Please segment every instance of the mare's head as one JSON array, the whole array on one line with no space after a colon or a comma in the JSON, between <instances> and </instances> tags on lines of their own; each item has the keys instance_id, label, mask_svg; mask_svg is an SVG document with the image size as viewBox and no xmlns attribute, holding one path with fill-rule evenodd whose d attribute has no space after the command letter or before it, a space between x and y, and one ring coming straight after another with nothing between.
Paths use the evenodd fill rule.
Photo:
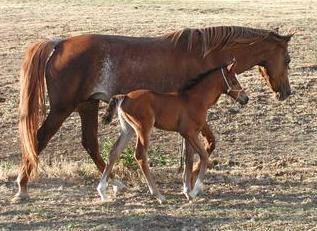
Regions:
<instances>
[{"instance_id":1,"label":"mare's head","mask_svg":"<svg viewBox=\"0 0 317 231\"><path fill-rule=\"evenodd\" d=\"M234 59L233 62L227 66L222 68L221 69L222 78L223 78L225 85L225 93L230 96L237 101L242 105L248 104L247 103L249 99L246 93L242 87L237 79L236 68L237 63Z\"/></svg>"},{"instance_id":2,"label":"mare's head","mask_svg":"<svg viewBox=\"0 0 317 231\"><path fill-rule=\"evenodd\" d=\"M288 51L288 43L293 35L294 34L283 36L278 34L274 32L271 32L266 40L267 41L266 45L272 47L269 52L264 61L259 64L259 69L260 73L270 87L276 94L277 100L284 100L291 94L291 90L288 77L288 70L290 61L290 57Z\"/></svg>"}]
</instances>

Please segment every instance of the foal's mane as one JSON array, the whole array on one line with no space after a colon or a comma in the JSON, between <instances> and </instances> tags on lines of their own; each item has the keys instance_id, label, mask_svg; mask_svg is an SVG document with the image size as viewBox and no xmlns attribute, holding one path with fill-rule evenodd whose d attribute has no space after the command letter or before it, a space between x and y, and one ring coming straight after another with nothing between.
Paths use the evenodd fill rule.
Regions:
<instances>
[{"instance_id":1,"label":"foal's mane","mask_svg":"<svg viewBox=\"0 0 317 231\"><path fill-rule=\"evenodd\" d=\"M214 72L222 68L226 67L227 66L223 66L221 67L213 68L199 74L194 78L187 81L184 85L179 91L179 92L183 92L182 93L188 90L189 90L195 86L203 80L208 76Z\"/></svg>"},{"instance_id":2,"label":"foal's mane","mask_svg":"<svg viewBox=\"0 0 317 231\"><path fill-rule=\"evenodd\" d=\"M167 34L163 36L164 39L172 41L176 46L183 46L189 51L196 49L200 50L202 56L208 55L211 51L216 50L220 50L224 48L231 48L237 45L245 44L246 45L251 45L256 42L261 41L265 39L269 39L273 41L280 42L287 40L287 36L280 35L274 31L261 29L257 29L245 27L231 26L219 26L217 27L211 27L198 29L196 28L188 28Z\"/></svg>"}]
</instances>

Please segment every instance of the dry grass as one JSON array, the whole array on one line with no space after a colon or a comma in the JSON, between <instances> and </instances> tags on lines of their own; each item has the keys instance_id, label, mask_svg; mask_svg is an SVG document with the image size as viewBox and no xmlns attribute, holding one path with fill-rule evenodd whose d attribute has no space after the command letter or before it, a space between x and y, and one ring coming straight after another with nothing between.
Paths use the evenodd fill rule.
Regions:
<instances>
[{"instance_id":1,"label":"dry grass","mask_svg":"<svg viewBox=\"0 0 317 231\"><path fill-rule=\"evenodd\" d=\"M115 229L150 230L291 230L316 230L317 224L317 128L316 112L317 104L317 4L313 1L261 1L257 0L167 1L152 0L126 1L80 1L52 0L38 1L0 0L0 98L7 99L0 103L0 230L30 229L35 230L111 230ZM95 189L99 178L96 169L80 144L80 122L77 113L70 117L52 140L41 156L42 164L40 178L30 184L32 200L28 203L13 204L9 201L16 191L14 181L19 160L19 148L17 138L18 77L22 53L28 44L37 39L60 36L64 37L86 33L120 34L140 36L145 35L159 35L186 27L204 27L218 25L239 25L271 29L279 26L281 32L297 31L290 45L291 64L290 81L294 93L285 103L277 102L263 83L255 70L245 72L239 80L247 89L251 100L247 107L240 108L224 97L210 110L209 120L217 137L217 146L215 153L218 164L208 171L204 195L190 205L181 194L181 175L177 174L179 139L176 135L156 130L152 140L154 145L161 145L167 160L167 166L152 167L159 185L169 201L161 206L150 196L143 178L138 170L128 170L119 164L118 171L129 188L111 203L101 204ZM118 127L114 123L111 128L100 127L100 139L117 136Z\"/></svg>"}]
</instances>

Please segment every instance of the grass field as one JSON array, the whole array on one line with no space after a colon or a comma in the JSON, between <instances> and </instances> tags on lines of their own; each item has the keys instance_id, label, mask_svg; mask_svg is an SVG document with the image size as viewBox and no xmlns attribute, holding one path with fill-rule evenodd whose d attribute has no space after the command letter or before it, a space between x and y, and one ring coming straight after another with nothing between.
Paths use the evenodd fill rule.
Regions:
<instances>
[{"instance_id":1,"label":"grass field","mask_svg":"<svg viewBox=\"0 0 317 231\"><path fill-rule=\"evenodd\" d=\"M230 230L317 230L317 2L305 0L277 1L244 0L176 1L151 0L125 1L44 0L40 1L0 0L0 98L5 98L5 102L0 102L0 230ZM243 108L234 104L226 97L221 97L217 105L210 110L209 122L217 138L217 146L213 157L219 163L213 168L209 169L206 177L204 194L192 203L188 203L182 193L181 174L177 173L179 160L180 138L175 134L160 131L156 131L152 138L153 154L162 158L151 168L160 186L168 201L161 206L150 195L141 172L120 163L116 170L129 188L108 203L101 203L96 190L100 175L82 147L79 115L75 113L66 121L41 155L41 173L39 179L30 182L31 201L17 205L10 200L17 190L15 183L20 157L17 129L17 108L19 97L19 72L23 52L30 43L41 38L64 37L87 33L118 34L136 36L151 36L160 35L187 27L206 27L220 25L237 25L271 29L279 27L281 33L297 31L289 46L291 60L289 77L293 93L286 101L278 102L259 76L256 68L241 74L240 81L247 89L250 99L249 104ZM100 141L117 137L118 127L115 122L111 128L101 126L99 130Z\"/></svg>"}]
</instances>

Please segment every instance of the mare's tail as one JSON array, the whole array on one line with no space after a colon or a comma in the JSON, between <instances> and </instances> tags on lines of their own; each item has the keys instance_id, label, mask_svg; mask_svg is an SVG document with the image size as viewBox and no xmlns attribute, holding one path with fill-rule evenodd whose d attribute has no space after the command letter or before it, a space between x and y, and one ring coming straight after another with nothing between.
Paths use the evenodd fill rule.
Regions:
<instances>
[{"instance_id":1,"label":"mare's tail","mask_svg":"<svg viewBox=\"0 0 317 231\"><path fill-rule=\"evenodd\" d=\"M110 100L108 106L106 110L106 112L103 117L102 120L104 124L108 124L112 121L113 117L114 114L116 110L120 103L124 100L125 96L126 95L114 95Z\"/></svg>"},{"instance_id":2,"label":"mare's tail","mask_svg":"<svg viewBox=\"0 0 317 231\"><path fill-rule=\"evenodd\" d=\"M45 74L46 64L49 58L53 53L56 43L55 41L45 40L36 43L30 46L26 52L23 61L20 78L20 91L19 114L19 135L21 144L22 160L21 171L29 175L31 174L36 175L38 166L38 154L37 131L45 116Z\"/></svg>"}]
</instances>

